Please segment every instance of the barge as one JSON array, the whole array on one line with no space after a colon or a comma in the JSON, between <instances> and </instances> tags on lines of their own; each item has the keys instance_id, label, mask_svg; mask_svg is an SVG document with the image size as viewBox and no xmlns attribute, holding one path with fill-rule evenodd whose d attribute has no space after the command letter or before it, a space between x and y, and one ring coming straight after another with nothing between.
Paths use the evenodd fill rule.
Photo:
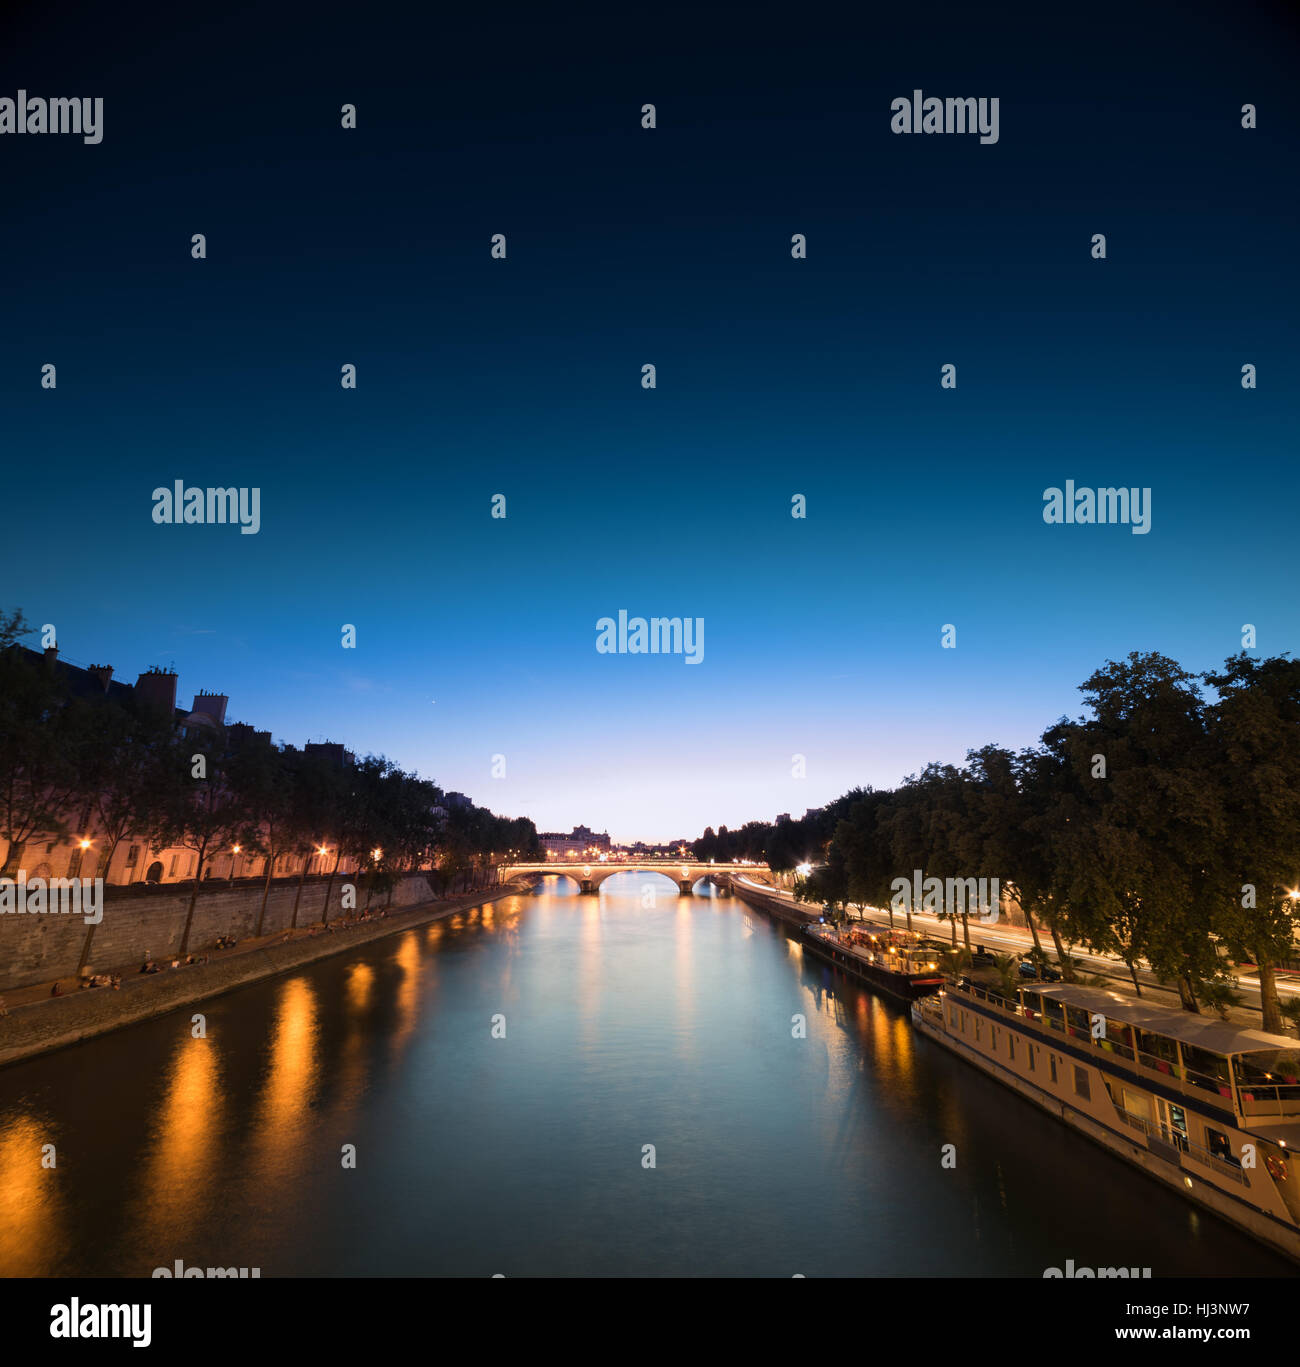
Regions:
<instances>
[{"instance_id":1,"label":"barge","mask_svg":"<svg viewBox=\"0 0 1300 1367\"><path fill-rule=\"evenodd\" d=\"M832 926L819 923L803 927L803 941L811 950L874 988L909 1002L940 990L945 980L935 960L935 951L923 944L919 935L900 931L854 929L838 930Z\"/></svg>"},{"instance_id":2,"label":"barge","mask_svg":"<svg viewBox=\"0 0 1300 1367\"><path fill-rule=\"evenodd\" d=\"M1296 1040L1147 1003L1099 989L1068 985L1027 984L1012 997L966 980L947 980L939 994L912 1003L911 1018L919 1031L1138 1168L1287 1256L1300 1261L1300 1049Z\"/></svg>"}]
</instances>

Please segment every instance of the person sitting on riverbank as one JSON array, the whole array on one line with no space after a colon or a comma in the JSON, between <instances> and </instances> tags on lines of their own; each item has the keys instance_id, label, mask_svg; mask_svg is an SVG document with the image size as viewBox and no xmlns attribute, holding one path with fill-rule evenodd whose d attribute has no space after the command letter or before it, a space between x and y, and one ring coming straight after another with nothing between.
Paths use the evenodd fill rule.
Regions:
<instances>
[{"instance_id":1,"label":"person sitting on riverbank","mask_svg":"<svg viewBox=\"0 0 1300 1367\"><path fill-rule=\"evenodd\" d=\"M58 982L57 981L52 984L51 993L49 994L53 997L57 997L63 995L63 994Z\"/></svg>"}]
</instances>

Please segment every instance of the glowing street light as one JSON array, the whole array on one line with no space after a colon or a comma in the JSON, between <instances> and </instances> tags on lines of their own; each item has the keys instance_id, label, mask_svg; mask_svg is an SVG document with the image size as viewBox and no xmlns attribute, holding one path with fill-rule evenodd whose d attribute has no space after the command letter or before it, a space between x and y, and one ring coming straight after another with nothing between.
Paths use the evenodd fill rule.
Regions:
<instances>
[{"instance_id":1,"label":"glowing street light","mask_svg":"<svg viewBox=\"0 0 1300 1367\"><path fill-rule=\"evenodd\" d=\"M812 867L810 863L805 862L800 864L796 867L796 873L802 877L807 877L811 872Z\"/></svg>"}]
</instances>

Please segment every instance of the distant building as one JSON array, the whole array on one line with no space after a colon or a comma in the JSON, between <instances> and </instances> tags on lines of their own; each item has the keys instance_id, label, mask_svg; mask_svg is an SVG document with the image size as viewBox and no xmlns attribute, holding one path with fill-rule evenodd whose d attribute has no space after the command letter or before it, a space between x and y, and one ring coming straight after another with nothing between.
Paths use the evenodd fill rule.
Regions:
<instances>
[{"instance_id":1,"label":"distant building","mask_svg":"<svg viewBox=\"0 0 1300 1367\"><path fill-rule=\"evenodd\" d=\"M548 857L570 857L590 854L608 853L611 848L611 839L607 832L595 833L589 827L578 825L569 833L540 833L539 840Z\"/></svg>"}]
</instances>

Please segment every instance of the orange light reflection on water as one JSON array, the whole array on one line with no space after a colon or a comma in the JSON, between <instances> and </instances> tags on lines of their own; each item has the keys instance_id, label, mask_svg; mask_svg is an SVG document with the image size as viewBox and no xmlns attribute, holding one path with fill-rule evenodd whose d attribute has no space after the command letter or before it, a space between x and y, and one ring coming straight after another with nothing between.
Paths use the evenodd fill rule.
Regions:
<instances>
[{"instance_id":1,"label":"orange light reflection on water","mask_svg":"<svg viewBox=\"0 0 1300 1367\"><path fill-rule=\"evenodd\" d=\"M56 1257L65 1220L58 1168L43 1167L43 1145L55 1143L57 1164L57 1140L53 1129L30 1114L11 1115L0 1124L0 1273L8 1277L48 1275Z\"/></svg>"}]
</instances>

